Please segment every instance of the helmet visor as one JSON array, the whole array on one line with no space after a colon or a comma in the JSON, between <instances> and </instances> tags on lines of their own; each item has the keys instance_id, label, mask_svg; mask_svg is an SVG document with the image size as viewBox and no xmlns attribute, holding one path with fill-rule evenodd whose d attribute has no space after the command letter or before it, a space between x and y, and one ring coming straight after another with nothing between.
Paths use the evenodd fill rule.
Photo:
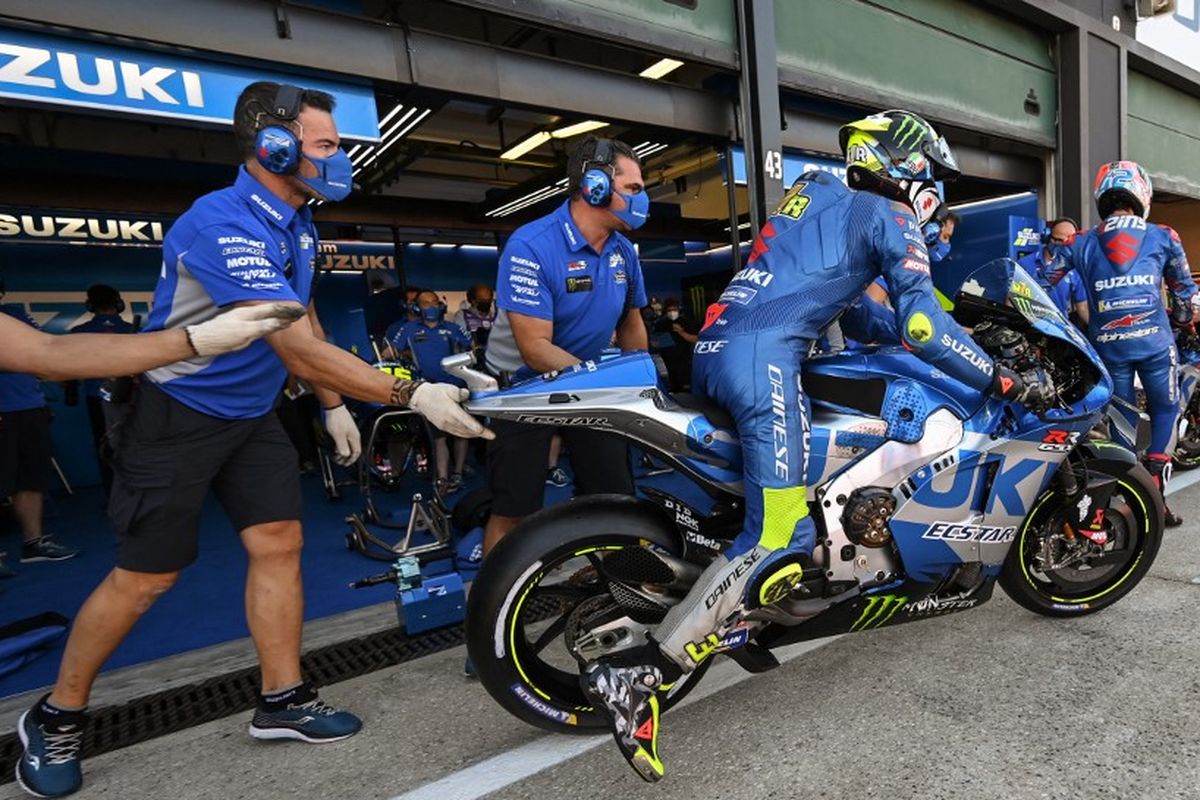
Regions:
<instances>
[{"instance_id":1,"label":"helmet visor","mask_svg":"<svg viewBox=\"0 0 1200 800\"><path fill-rule=\"evenodd\" d=\"M942 136L937 136L924 142L921 147L923 153L932 165L932 177L936 180L953 180L958 178L960 174L960 169L947 141Z\"/></svg>"}]
</instances>

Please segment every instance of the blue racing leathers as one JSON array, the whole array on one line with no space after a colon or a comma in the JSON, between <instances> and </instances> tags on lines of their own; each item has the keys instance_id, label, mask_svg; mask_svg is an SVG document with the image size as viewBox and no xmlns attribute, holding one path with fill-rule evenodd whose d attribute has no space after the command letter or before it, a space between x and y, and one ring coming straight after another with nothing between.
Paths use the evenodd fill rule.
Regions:
<instances>
[{"instance_id":1,"label":"blue racing leathers","mask_svg":"<svg viewBox=\"0 0 1200 800\"><path fill-rule=\"evenodd\" d=\"M838 317L846 335L862 341L898 341L943 372L982 391L994 386L994 363L945 312L935 297L924 240L911 209L874 194L852 191L826 172L811 172L801 176L762 229L744 266L709 311L694 352L693 387L727 410L735 420L744 455L745 522L743 531L703 574L684 601L670 610L657 636L665 654L687 671L713 650L706 645L737 620L742 607L771 603L799 579L802 561L813 552L816 528L808 510L806 491L808 408L801 384L801 366L819 332ZM887 279L895 312L862 297L865 287L881 274Z\"/></svg>"},{"instance_id":2,"label":"blue racing leathers","mask_svg":"<svg viewBox=\"0 0 1200 800\"><path fill-rule=\"evenodd\" d=\"M1146 393L1152 432L1148 455L1164 456L1170 448L1178 416L1178 358L1170 323L1187 324L1192 318L1190 299L1197 291L1177 232L1166 226L1150 224L1136 215L1121 214L1110 216L1099 225L1076 236L1060 249L1054 262L1044 270L1044 282L1051 286L1075 269L1086 286L1090 311L1088 335L1113 378L1115 394L1128 402L1135 402L1133 374L1138 373ZM1170 298L1170 319L1163 301L1164 282Z\"/></svg>"}]
</instances>

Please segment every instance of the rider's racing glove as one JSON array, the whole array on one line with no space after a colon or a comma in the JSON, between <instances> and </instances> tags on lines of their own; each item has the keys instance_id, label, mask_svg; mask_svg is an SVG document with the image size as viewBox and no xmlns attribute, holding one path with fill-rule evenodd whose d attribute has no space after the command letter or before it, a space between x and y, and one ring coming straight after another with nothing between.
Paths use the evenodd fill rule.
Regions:
<instances>
[{"instance_id":1,"label":"rider's racing glove","mask_svg":"<svg viewBox=\"0 0 1200 800\"><path fill-rule=\"evenodd\" d=\"M1031 369L1019 374L1001 365L996 364L992 392L1003 399L1014 401L1034 411L1042 411L1056 404L1057 397L1051 376L1040 368Z\"/></svg>"}]
</instances>

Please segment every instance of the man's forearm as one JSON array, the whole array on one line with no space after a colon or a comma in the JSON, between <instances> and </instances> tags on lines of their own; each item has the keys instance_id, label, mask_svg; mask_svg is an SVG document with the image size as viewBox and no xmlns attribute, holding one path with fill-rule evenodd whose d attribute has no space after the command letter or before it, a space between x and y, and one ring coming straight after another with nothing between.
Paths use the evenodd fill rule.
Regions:
<instances>
[{"instance_id":1,"label":"man's forearm","mask_svg":"<svg viewBox=\"0 0 1200 800\"><path fill-rule=\"evenodd\" d=\"M414 382L398 379L372 367L353 355L331 344L312 337L303 337L292 342L284 359L290 371L297 376L319 387L318 396L323 405L332 406L341 402L339 395L345 395L366 401L407 407ZM327 404L327 398L336 398Z\"/></svg>"},{"instance_id":2,"label":"man's forearm","mask_svg":"<svg viewBox=\"0 0 1200 800\"><path fill-rule=\"evenodd\" d=\"M320 384L313 384L313 390L322 408L331 409L343 403L343 399L339 393ZM328 341L315 309L315 304L310 303L308 310L308 317L313 329L314 337L323 343Z\"/></svg>"},{"instance_id":3,"label":"man's forearm","mask_svg":"<svg viewBox=\"0 0 1200 800\"><path fill-rule=\"evenodd\" d=\"M616 337L618 347L624 352L643 350L648 350L648 336L644 322L638 309L630 309L625 318L618 327Z\"/></svg>"},{"instance_id":4,"label":"man's forearm","mask_svg":"<svg viewBox=\"0 0 1200 800\"><path fill-rule=\"evenodd\" d=\"M56 336L33 331L39 338L35 347L29 350L30 358L22 358L22 363L6 367L9 371L28 372L48 380L59 380L110 377L116 375L131 375L193 357L195 353L184 330L168 330L138 335L108 334L77 334L69 336Z\"/></svg>"},{"instance_id":5,"label":"man's forearm","mask_svg":"<svg viewBox=\"0 0 1200 800\"><path fill-rule=\"evenodd\" d=\"M534 342L524 344L518 343L522 358L529 367L538 372L547 372L564 369L579 363L580 359L545 339L540 339Z\"/></svg>"}]
</instances>

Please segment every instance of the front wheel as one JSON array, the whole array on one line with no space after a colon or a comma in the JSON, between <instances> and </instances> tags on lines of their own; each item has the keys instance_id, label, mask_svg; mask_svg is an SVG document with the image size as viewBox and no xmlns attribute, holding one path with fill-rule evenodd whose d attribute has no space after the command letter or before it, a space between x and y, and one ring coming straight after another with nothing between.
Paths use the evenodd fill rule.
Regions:
<instances>
[{"instance_id":1,"label":"front wheel","mask_svg":"<svg viewBox=\"0 0 1200 800\"><path fill-rule=\"evenodd\" d=\"M1200 391L1194 391L1188 404L1182 415L1183 431L1179 436L1173 456L1173 461L1176 468L1180 470L1189 470L1200 466Z\"/></svg>"},{"instance_id":2,"label":"front wheel","mask_svg":"<svg viewBox=\"0 0 1200 800\"><path fill-rule=\"evenodd\" d=\"M1112 605L1134 588L1150 569L1162 541L1164 504L1150 474L1140 464L1118 474L1118 468L1088 462L1087 469L1090 478L1109 477L1117 484L1102 517L1107 540L1102 546L1079 533L1070 534L1065 528L1077 506L1065 504L1061 488L1055 483L1039 497L1020 529L1008 554L999 581L1006 593L1016 602L1034 612L1048 616L1074 616L1093 613Z\"/></svg>"},{"instance_id":3,"label":"front wheel","mask_svg":"<svg viewBox=\"0 0 1200 800\"><path fill-rule=\"evenodd\" d=\"M468 651L482 685L498 703L515 716L532 725L559 733L591 734L606 727L605 719L593 709L579 686L580 664L570 646L584 635L595 653L615 652L642 644L653 624L635 619L642 615L614 597L600 569L604 558L615 551L652 545L680 556L680 543L677 535L657 510L626 496L600 495L577 499L532 515L506 537L485 559L468 598L466 633ZM679 702L699 681L710 662L705 662L675 683L663 699L664 710Z\"/></svg>"}]
</instances>

